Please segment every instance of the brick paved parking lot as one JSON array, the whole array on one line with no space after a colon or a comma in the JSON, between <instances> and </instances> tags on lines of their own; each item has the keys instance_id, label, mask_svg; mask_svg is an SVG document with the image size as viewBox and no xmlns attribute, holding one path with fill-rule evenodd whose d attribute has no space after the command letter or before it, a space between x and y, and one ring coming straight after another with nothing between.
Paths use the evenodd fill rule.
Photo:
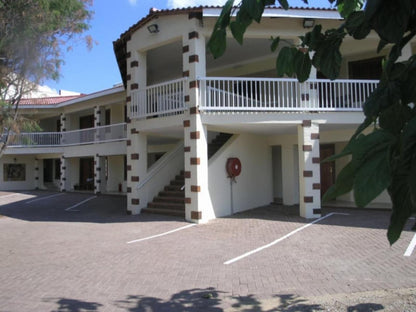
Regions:
<instances>
[{"instance_id":1,"label":"brick paved parking lot","mask_svg":"<svg viewBox=\"0 0 416 312\"><path fill-rule=\"evenodd\" d=\"M264 311L320 311L319 305L310 305L301 310L300 296L319 296L331 294L416 287L416 250L405 257L415 233L410 231L410 222L399 241L391 248L385 236L390 212L346 209L323 209L325 217L313 224L297 216L295 208L272 205L212 221L207 224L193 226L177 218L146 214L135 216L125 216L125 198L120 196L95 196L91 194L34 192L16 193L0 192L0 303L0 311L219 311L242 307L242 311L263 311L258 304L263 299L279 299L278 305Z\"/></svg>"}]
</instances>

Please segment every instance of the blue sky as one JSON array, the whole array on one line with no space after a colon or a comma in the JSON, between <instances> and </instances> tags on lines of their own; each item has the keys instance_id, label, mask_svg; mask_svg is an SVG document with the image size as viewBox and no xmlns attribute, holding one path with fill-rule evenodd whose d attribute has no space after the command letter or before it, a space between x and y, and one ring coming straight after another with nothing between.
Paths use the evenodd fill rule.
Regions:
<instances>
[{"instance_id":1,"label":"blue sky","mask_svg":"<svg viewBox=\"0 0 416 312\"><path fill-rule=\"evenodd\" d=\"M89 33L97 43L91 50L88 50L83 42L78 42L74 44L71 51L65 53L64 58L65 63L62 67L61 72L61 77L57 82L53 81L46 81L45 84L53 89L74 91L84 93L91 93L110 88L114 85L122 82L113 51L112 42L118 39L120 35L130 27L148 14L150 8L154 7L161 9L204 5L222 5L226 0L164 0L160 1L150 0L95 0L92 9L95 13L91 23L91 27ZM310 5L319 7L328 6L328 1L324 0L309 0ZM290 6L304 6L302 0L289 0Z\"/></svg>"}]
</instances>

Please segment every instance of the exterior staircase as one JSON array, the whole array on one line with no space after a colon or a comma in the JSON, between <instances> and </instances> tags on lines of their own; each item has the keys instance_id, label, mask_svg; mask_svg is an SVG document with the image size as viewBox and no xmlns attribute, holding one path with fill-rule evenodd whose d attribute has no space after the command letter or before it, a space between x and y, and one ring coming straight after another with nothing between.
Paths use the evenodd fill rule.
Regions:
<instances>
[{"instance_id":1,"label":"exterior staircase","mask_svg":"<svg viewBox=\"0 0 416 312\"><path fill-rule=\"evenodd\" d=\"M165 186L163 191L159 192L157 196L153 198L153 201L148 204L147 208L143 208L142 212L177 216L181 217L185 217L185 193L184 188L185 182L184 171L181 171L175 178L174 180L170 181L169 185ZM228 140L233 134L219 133L208 145L208 158L212 157Z\"/></svg>"}]
</instances>

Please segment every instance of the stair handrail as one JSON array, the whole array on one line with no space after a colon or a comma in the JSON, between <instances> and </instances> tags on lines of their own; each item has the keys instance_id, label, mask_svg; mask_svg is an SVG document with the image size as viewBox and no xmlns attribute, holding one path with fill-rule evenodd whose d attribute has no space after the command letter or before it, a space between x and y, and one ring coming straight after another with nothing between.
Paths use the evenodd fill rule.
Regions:
<instances>
[{"instance_id":1,"label":"stair handrail","mask_svg":"<svg viewBox=\"0 0 416 312\"><path fill-rule=\"evenodd\" d=\"M162 156L159 161L155 163L155 165L151 167L146 176L138 185L136 188L139 190L143 188L156 174L170 162L170 160L174 158L180 151L183 152L184 144L183 140L177 144L177 145L174 149L168 152L166 156Z\"/></svg>"}]
</instances>

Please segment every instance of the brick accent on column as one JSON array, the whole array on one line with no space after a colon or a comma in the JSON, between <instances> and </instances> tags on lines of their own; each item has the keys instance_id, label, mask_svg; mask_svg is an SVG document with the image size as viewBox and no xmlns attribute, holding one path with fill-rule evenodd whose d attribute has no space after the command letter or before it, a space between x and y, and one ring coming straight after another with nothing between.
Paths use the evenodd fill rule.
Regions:
<instances>
[{"instance_id":1,"label":"brick accent on column","mask_svg":"<svg viewBox=\"0 0 416 312\"><path fill-rule=\"evenodd\" d=\"M311 127L311 120L303 120L302 125L304 127Z\"/></svg>"},{"instance_id":2,"label":"brick accent on column","mask_svg":"<svg viewBox=\"0 0 416 312\"><path fill-rule=\"evenodd\" d=\"M184 152L190 152L191 149L190 146L185 146L184 148Z\"/></svg>"},{"instance_id":3,"label":"brick accent on column","mask_svg":"<svg viewBox=\"0 0 416 312\"><path fill-rule=\"evenodd\" d=\"M200 132L198 131L193 131L195 132L190 132L190 138L193 139L200 139Z\"/></svg>"},{"instance_id":4,"label":"brick accent on column","mask_svg":"<svg viewBox=\"0 0 416 312\"><path fill-rule=\"evenodd\" d=\"M130 131L131 134L139 134L139 132L136 128L132 128Z\"/></svg>"},{"instance_id":5,"label":"brick accent on column","mask_svg":"<svg viewBox=\"0 0 416 312\"><path fill-rule=\"evenodd\" d=\"M202 219L202 211L191 211L191 218L195 220L199 220Z\"/></svg>"},{"instance_id":6,"label":"brick accent on column","mask_svg":"<svg viewBox=\"0 0 416 312\"><path fill-rule=\"evenodd\" d=\"M200 158L195 157L191 157L193 158L190 158L190 164L193 165L200 165Z\"/></svg>"},{"instance_id":7,"label":"brick accent on column","mask_svg":"<svg viewBox=\"0 0 416 312\"><path fill-rule=\"evenodd\" d=\"M131 181L134 182L139 182L139 176L131 176Z\"/></svg>"},{"instance_id":8,"label":"brick accent on column","mask_svg":"<svg viewBox=\"0 0 416 312\"><path fill-rule=\"evenodd\" d=\"M313 157L312 159L312 163L315 164L319 164L320 162L320 158L318 157Z\"/></svg>"},{"instance_id":9,"label":"brick accent on column","mask_svg":"<svg viewBox=\"0 0 416 312\"><path fill-rule=\"evenodd\" d=\"M190 55L189 58L189 63L199 62L199 56L197 55Z\"/></svg>"},{"instance_id":10,"label":"brick accent on column","mask_svg":"<svg viewBox=\"0 0 416 312\"><path fill-rule=\"evenodd\" d=\"M190 39L188 40L195 39L199 38L199 33L197 31L192 31L194 32L190 32L188 35L188 39Z\"/></svg>"},{"instance_id":11,"label":"brick accent on column","mask_svg":"<svg viewBox=\"0 0 416 312\"><path fill-rule=\"evenodd\" d=\"M316 190L320 190L321 188L321 184L319 183L314 183L313 185L313 189Z\"/></svg>"},{"instance_id":12,"label":"brick accent on column","mask_svg":"<svg viewBox=\"0 0 416 312\"><path fill-rule=\"evenodd\" d=\"M195 88L199 88L199 81L195 80L194 81L190 81L189 84L189 88L191 89Z\"/></svg>"},{"instance_id":13,"label":"brick accent on column","mask_svg":"<svg viewBox=\"0 0 416 312\"><path fill-rule=\"evenodd\" d=\"M312 151L312 145L303 145L302 149L304 150L302 151L308 151L308 152Z\"/></svg>"},{"instance_id":14,"label":"brick accent on column","mask_svg":"<svg viewBox=\"0 0 416 312\"><path fill-rule=\"evenodd\" d=\"M311 133L311 140L316 140L320 139L320 134L318 133Z\"/></svg>"},{"instance_id":15,"label":"brick accent on column","mask_svg":"<svg viewBox=\"0 0 416 312\"><path fill-rule=\"evenodd\" d=\"M189 102L190 100L190 96L189 95L185 95L184 100L185 102ZM192 109L192 108L191 107L191 109Z\"/></svg>"},{"instance_id":16,"label":"brick accent on column","mask_svg":"<svg viewBox=\"0 0 416 312\"><path fill-rule=\"evenodd\" d=\"M130 85L130 90L135 90L139 89L139 85L136 83L134 83Z\"/></svg>"},{"instance_id":17,"label":"brick accent on column","mask_svg":"<svg viewBox=\"0 0 416 312\"><path fill-rule=\"evenodd\" d=\"M134 67L138 67L139 65L139 63L136 59L134 62L133 60L130 64L130 67L133 68Z\"/></svg>"},{"instance_id":18,"label":"brick accent on column","mask_svg":"<svg viewBox=\"0 0 416 312\"><path fill-rule=\"evenodd\" d=\"M132 198L131 200L131 204L134 205L139 205L140 203L140 199L136 198Z\"/></svg>"},{"instance_id":19,"label":"brick accent on column","mask_svg":"<svg viewBox=\"0 0 416 312\"><path fill-rule=\"evenodd\" d=\"M191 185L191 192L200 192L201 190L200 186L196 185Z\"/></svg>"},{"instance_id":20,"label":"brick accent on column","mask_svg":"<svg viewBox=\"0 0 416 312\"><path fill-rule=\"evenodd\" d=\"M188 179L191 178L191 172L189 171L185 171L184 173L184 177Z\"/></svg>"},{"instance_id":21,"label":"brick accent on column","mask_svg":"<svg viewBox=\"0 0 416 312\"><path fill-rule=\"evenodd\" d=\"M127 146L131 146L131 140L127 140L126 143Z\"/></svg>"},{"instance_id":22,"label":"brick accent on column","mask_svg":"<svg viewBox=\"0 0 416 312\"><path fill-rule=\"evenodd\" d=\"M184 120L183 122L183 126L186 127L190 127L190 120Z\"/></svg>"},{"instance_id":23,"label":"brick accent on column","mask_svg":"<svg viewBox=\"0 0 416 312\"><path fill-rule=\"evenodd\" d=\"M189 51L189 45L185 45L187 46L183 46L182 51L184 53L190 52Z\"/></svg>"},{"instance_id":24,"label":"brick accent on column","mask_svg":"<svg viewBox=\"0 0 416 312\"><path fill-rule=\"evenodd\" d=\"M190 75L190 73L188 69L187 71L183 71L182 76L185 77L189 77Z\"/></svg>"},{"instance_id":25,"label":"brick accent on column","mask_svg":"<svg viewBox=\"0 0 416 312\"><path fill-rule=\"evenodd\" d=\"M313 201L313 196L304 196L304 202L307 203L312 203Z\"/></svg>"},{"instance_id":26,"label":"brick accent on column","mask_svg":"<svg viewBox=\"0 0 416 312\"><path fill-rule=\"evenodd\" d=\"M303 171L303 176L306 177L313 177L313 171L305 171L307 170Z\"/></svg>"},{"instance_id":27,"label":"brick accent on column","mask_svg":"<svg viewBox=\"0 0 416 312\"><path fill-rule=\"evenodd\" d=\"M138 153L134 153L132 154L131 155L131 160L138 160L139 158L139 154Z\"/></svg>"},{"instance_id":28,"label":"brick accent on column","mask_svg":"<svg viewBox=\"0 0 416 312\"><path fill-rule=\"evenodd\" d=\"M191 202L191 198L187 197L186 199L185 197L185 204L191 204L192 200Z\"/></svg>"},{"instance_id":29,"label":"brick accent on column","mask_svg":"<svg viewBox=\"0 0 416 312\"><path fill-rule=\"evenodd\" d=\"M192 115L199 114L199 110L198 107L193 107L191 108L190 109L190 114Z\"/></svg>"}]
</instances>

